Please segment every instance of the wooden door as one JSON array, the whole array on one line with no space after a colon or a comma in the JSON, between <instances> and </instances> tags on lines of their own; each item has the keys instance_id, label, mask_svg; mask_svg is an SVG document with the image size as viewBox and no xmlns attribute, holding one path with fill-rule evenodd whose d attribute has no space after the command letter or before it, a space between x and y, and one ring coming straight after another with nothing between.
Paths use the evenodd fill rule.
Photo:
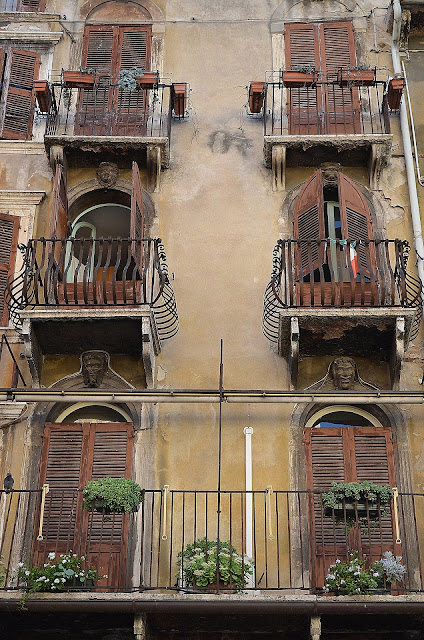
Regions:
<instances>
[{"instance_id":1,"label":"wooden door","mask_svg":"<svg viewBox=\"0 0 424 640\"><path fill-rule=\"evenodd\" d=\"M71 550L78 555L84 555L88 562L96 567L100 574L109 576L99 583L100 587L123 588L126 584L127 557L129 546L129 515L113 514L106 516L101 513L84 511L82 505L82 490L88 480L106 477L131 477L133 437L133 426L129 423L91 423L57 424L52 423L45 426L40 474L40 486L48 483L50 490L46 497L42 532L43 540L34 540L34 562L43 563L49 552L65 553Z\"/></svg>"},{"instance_id":2,"label":"wooden door","mask_svg":"<svg viewBox=\"0 0 424 640\"><path fill-rule=\"evenodd\" d=\"M328 490L332 482L347 482L371 480L377 484L395 486L395 480L392 437L390 427L363 426L359 427L343 427L305 428L306 467L308 489L321 492ZM344 523L337 523L332 518L324 515L319 494L311 495L309 506L311 567L312 583L316 588L322 588L329 566L338 558L343 561L348 561L350 551L359 551L360 555L366 555L369 565L380 559L385 551L391 551L396 555L401 555L400 545L395 543L394 526L391 515L384 516L375 521L372 527L353 528L347 532Z\"/></svg>"},{"instance_id":3,"label":"wooden door","mask_svg":"<svg viewBox=\"0 0 424 640\"><path fill-rule=\"evenodd\" d=\"M150 53L151 31L149 27L89 26L85 28L82 61L82 67L96 71L96 84L94 89L83 89L79 90L75 130L77 135L120 135L131 136L142 135L145 130L148 92L140 90L129 91L118 88L120 70L137 67L145 71L150 70Z\"/></svg>"},{"instance_id":4,"label":"wooden door","mask_svg":"<svg viewBox=\"0 0 424 640\"><path fill-rule=\"evenodd\" d=\"M286 68L291 69L313 66L318 73L316 86L288 90L288 102L287 107L289 122L289 133L293 135L340 134L360 133L359 93L357 88L340 88L337 83L337 72L340 67L350 67L356 64L353 27L351 21L313 24L286 24Z\"/></svg>"}]
</instances>

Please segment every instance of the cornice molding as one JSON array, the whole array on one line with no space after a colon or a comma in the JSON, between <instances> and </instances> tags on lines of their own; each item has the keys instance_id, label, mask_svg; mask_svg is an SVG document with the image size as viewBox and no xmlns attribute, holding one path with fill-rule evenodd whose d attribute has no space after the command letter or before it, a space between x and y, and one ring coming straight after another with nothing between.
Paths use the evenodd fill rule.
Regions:
<instances>
[{"instance_id":1,"label":"cornice molding","mask_svg":"<svg viewBox=\"0 0 424 640\"><path fill-rule=\"evenodd\" d=\"M19 207L23 205L39 205L47 193L44 191L4 190L0 190L0 206L6 204L13 204Z\"/></svg>"},{"instance_id":2,"label":"cornice molding","mask_svg":"<svg viewBox=\"0 0 424 640\"><path fill-rule=\"evenodd\" d=\"M26 141L10 140L0 140L0 154L15 153L22 153L25 155L41 155L45 154L45 147L43 142Z\"/></svg>"},{"instance_id":3,"label":"cornice molding","mask_svg":"<svg viewBox=\"0 0 424 640\"><path fill-rule=\"evenodd\" d=\"M53 32L31 31L0 30L0 40L14 40L22 42L46 43L53 44L57 44L63 35L62 31Z\"/></svg>"}]
</instances>

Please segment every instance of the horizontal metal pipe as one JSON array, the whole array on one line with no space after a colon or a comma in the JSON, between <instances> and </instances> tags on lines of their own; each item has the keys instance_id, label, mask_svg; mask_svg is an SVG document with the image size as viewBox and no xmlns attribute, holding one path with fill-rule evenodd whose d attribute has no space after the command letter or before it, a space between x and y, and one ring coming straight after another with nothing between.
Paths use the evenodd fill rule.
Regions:
<instances>
[{"instance_id":1,"label":"horizontal metal pipe","mask_svg":"<svg viewBox=\"0 0 424 640\"><path fill-rule=\"evenodd\" d=\"M30 388L19 389L3 388L0 392L0 401L73 403L82 402L100 403L104 402L115 403L135 402L140 403L218 403L220 399L219 390L155 389L147 389L117 390L113 392L106 390L61 390ZM321 391L313 392L309 391L247 390L224 390L223 395L224 402L233 403L281 403L294 404L298 403L333 404L373 404L377 403L394 404L424 404L424 393L420 391L392 391L388 390L372 392L346 391Z\"/></svg>"}]
</instances>

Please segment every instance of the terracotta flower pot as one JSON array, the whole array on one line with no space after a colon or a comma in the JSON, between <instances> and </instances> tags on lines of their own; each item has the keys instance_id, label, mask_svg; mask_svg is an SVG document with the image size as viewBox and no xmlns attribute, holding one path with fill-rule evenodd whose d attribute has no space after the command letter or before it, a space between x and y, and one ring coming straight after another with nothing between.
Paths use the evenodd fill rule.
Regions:
<instances>
[{"instance_id":1,"label":"terracotta flower pot","mask_svg":"<svg viewBox=\"0 0 424 640\"><path fill-rule=\"evenodd\" d=\"M47 80L35 80L34 83L34 89L37 101L40 111L44 113L48 112L51 106L52 96L49 84Z\"/></svg>"},{"instance_id":2,"label":"terracotta flower pot","mask_svg":"<svg viewBox=\"0 0 424 640\"><path fill-rule=\"evenodd\" d=\"M249 88L249 111L256 114L261 112L263 106L264 98L264 94L265 82L255 82L251 81Z\"/></svg>"},{"instance_id":3,"label":"terracotta flower pot","mask_svg":"<svg viewBox=\"0 0 424 640\"><path fill-rule=\"evenodd\" d=\"M140 88L147 89L152 89L158 86L159 78L159 74L156 72L145 72L137 78L137 84Z\"/></svg>"},{"instance_id":4,"label":"terracotta flower pot","mask_svg":"<svg viewBox=\"0 0 424 640\"><path fill-rule=\"evenodd\" d=\"M392 110L396 110L400 109L401 100L403 91L405 84L405 79L401 77L397 77L395 78L391 78L389 82L388 89L387 97L389 108Z\"/></svg>"},{"instance_id":5,"label":"terracotta flower pot","mask_svg":"<svg viewBox=\"0 0 424 640\"><path fill-rule=\"evenodd\" d=\"M187 97L187 83L176 83L171 86L173 86L173 104L174 114L180 117L184 117L186 107Z\"/></svg>"},{"instance_id":6,"label":"terracotta flower pot","mask_svg":"<svg viewBox=\"0 0 424 640\"><path fill-rule=\"evenodd\" d=\"M78 71L63 71L63 82L65 87L70 88L84 88L89 89L94 87L94 73L89 73Z\"/></svg>"},{"instance_id":7,"label":"terracotta flower pot","mask_svg":"<svg viewBox=\"0 0 424 640\"><path fill-rule=\"evenodd\" d=\"M288 70L283 70L282 73L282 81L284 86L288 88L295 88L310 87L315 83L317 79L316 72L307 72Z\"/></svg>"},{"instance_id":8,"label":"terracotta flower pot","mask_svg":"<svg viewBox=\"0 0 424 640\"><path fill-rule=\"evenodd\" d=\"M375 79L376 73L375 69L369 69L365 70L359 69L340 69L338 73L338 83L340 87L363 86L373 86L375 83Z\"/></svg>"}]
</instances>

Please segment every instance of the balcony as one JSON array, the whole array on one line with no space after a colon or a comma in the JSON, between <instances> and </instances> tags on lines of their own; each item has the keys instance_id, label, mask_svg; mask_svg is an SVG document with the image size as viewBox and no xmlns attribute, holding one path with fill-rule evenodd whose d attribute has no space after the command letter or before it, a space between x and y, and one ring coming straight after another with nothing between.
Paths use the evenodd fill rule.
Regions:
<instances>
[{"instance_id":1,"label":"balcony","mask_svg":"<svg viewBox=\"0 0 424 640\"><path fill-rule=\"evenodd\" d=\"M169 596L178 608L179 600L192 604L200 597L213 599L222 592L239 603L241 599L264 597L297 596L297 601L310 598L310 594L323 595L328 568L336 559L347 562L353 549L371 565L380 560L385 550L401 556L407 571L403 583L398 584L393 594L420 591L424 588L420 551L421 540L416 526L423 508L423 495L399 493L385 509L380 503L344 503L337 511L324 507L320 492L273 490L247 492L241 491L202 491L146 490L139 512L124 515L82 511L82 491L51 487L46 494L45 490L14 491L4 498L5 503L1 534L1 552L5 568L0 590L19 590L15 572L18 562L28 562L42 567L49 553L61 554L70 551L84 557L104 577L95 584L67 584L61 593L66 600L73 591L138 592L144 601L153 598L159 607L158 592L163 590L164 600ZM241 591L232 583L217 582L206 590L188 582L183 559L178 562L178 555L189 545L204 537L213 548L217 541L230 544L229 565L238 558L243 570L249 566L253 570L245 573L245 585ZM379 585L387 589L389 597L390 584Z\"/></svg>"},{"instance_id":2,"label":"balcony","mask_svg":"<svg viewBox=\"0 0 424 640\"><path fill-rule=\"evenodd\" d=\"M154 191L157 186L161 168L169 168L170 140L172 119L184 119L186 111L186 95L178 95L172 84L164 82L157 75L151 85L140 84L132 91L119 87L119 76L96 74L81 74L93 78L92 84L83 85L66 79L65 71L50 84L48 98L42 95L42 102L50 104L46 115L45 144L52 165L65 154L70 166L82 166L81 162L87 162L87 158L101 154L115 155L121 166L135 159L140 166L147 166L149 191ZM187 87L180 84L175 87Z\"/></svg>"},{"instance_id":3,"label":"balcony","mask_svg":"<svg viewBox=\"0 0 424 640\"><path fill-rule=\"evenodd\" d=\"M152 369L153 349L156 354L160 351L161 341L172 337L178 331L178 318L174 293L169 280L165 251L160 239L133 239L91 238L71 239L31 239L23 250L23 267L17 277L10 283L7 296L12 320L24 336L33 362L33 374L39 379L43 359L35 354L75 354L76 350L101 349L114 353L142 355L148 371ZM61 330L57 330L59 322Z\"/></svg>"},{"instance_id":4,"label":"balcony","mask_svg":"<svg viewBox=\"0 0 424 640\"><path fill-rule=\"evenodd\" d=\"M384 81L374 80L371 87L352 82L343 83L334 75L326 77L317 71L313 82L300 86L288 86L284 80L285 71L270 74L265 86L263 102L265 165L273 170L273 185L276 190L285 190L285 173L287 167L311 166L311 152L316 166L325 162L334 162L335 158L344 166L368 166L371 189L377 188L380 173L391 157L392 136L390 130L390 121Z\"/></svg>"},{"instance_id":5,"label":"balcony","mask_svg":"<svg viewBox=\"0 0 424 640\"><path fill-rule=\"evenodd\" d=\"M422 313L421 285L419 279L406 268L409 251L408 243L398 240L287 240L278 240L273 253L273 268L264 298L263 331L269 340L278 344L279 353L290 360L292 383L296 387L299 357L321 354L324 340L329 355L346 355L364 357L377 357L390 363L392 384L397 384L404 352L409 340L417 336Z\"/></svg>"}]
</instances>

